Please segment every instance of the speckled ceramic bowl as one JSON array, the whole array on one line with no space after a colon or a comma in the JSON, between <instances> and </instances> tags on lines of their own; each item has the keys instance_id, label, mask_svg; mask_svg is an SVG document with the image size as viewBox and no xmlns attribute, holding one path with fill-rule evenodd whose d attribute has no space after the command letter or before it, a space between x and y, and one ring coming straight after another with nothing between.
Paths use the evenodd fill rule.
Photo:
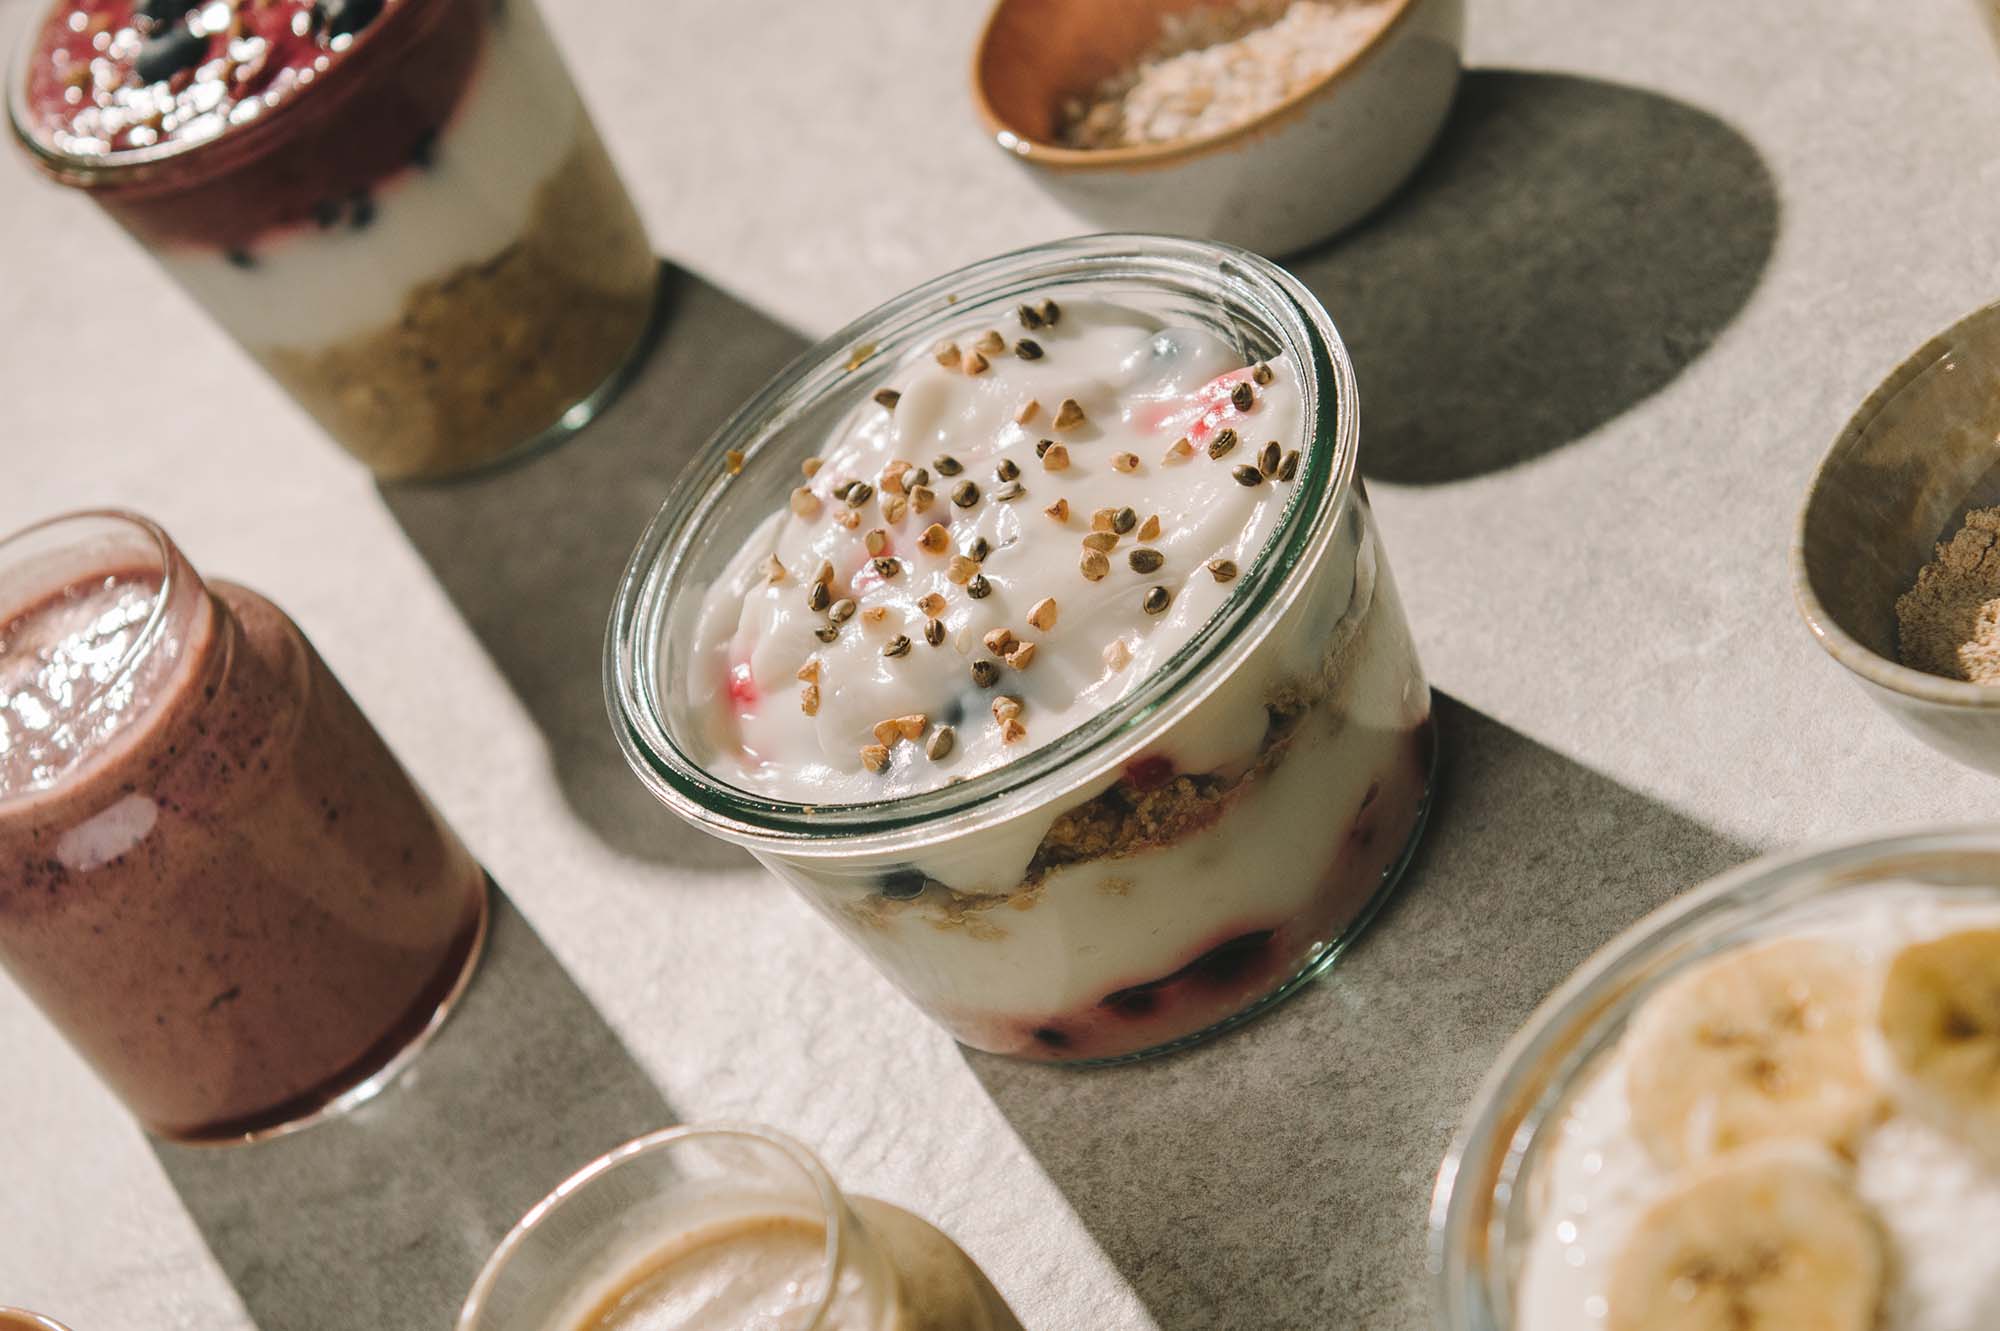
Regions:
<instances>
[{"instance_id":1,"label":"speckled ceramic bowl","mask_svg":"<svg viewBox=\"0 0 2000 1331\"><path fill-rule=\"evenodd\" d=\"M1822 462L1807 493L1792 552L1795 596L1808 625L1825 649L1859 679L1865 692L1907 729L1940 751L1976 768L2000 775L2000 688L1950 680L1899 664L1895 604L1941 541L1957 530L1967 511L2000 503L2000 303L1966 316L1906 360L1862 403Z\"/></svg>"},{"instance_id":2,"label":"speckled ceramic bowl","mask_svg":"<svg viewBox=\"0 0 2000 1331\"><path fill-rule=\"evenodd\" d=\"M1062 105L1128 65L1157 39L1162 16L1215 0L997 0L977 47L972 74L974 103L992 138L1067 206L1107 229L1171 232L1219 240L1268 254L1296 252L1340 232L1377 207L1414 171L1443 125L1460 76L1465 0L1392 0L1388 20L1352 58L1268 111L1220 133L1165 143L1107 149L1069 149L1054 142Z\"/></svg>"}]
</instances>

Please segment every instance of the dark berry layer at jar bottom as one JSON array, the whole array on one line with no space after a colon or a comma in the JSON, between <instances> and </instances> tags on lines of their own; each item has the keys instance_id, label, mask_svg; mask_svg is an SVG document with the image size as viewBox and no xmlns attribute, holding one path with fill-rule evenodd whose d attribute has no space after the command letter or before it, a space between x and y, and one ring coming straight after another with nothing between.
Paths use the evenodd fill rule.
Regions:
<instances>
[{"instance_id":1,"label":"dark berry layer at jar bottom","mask_svg":"<svg viewBox=\"0 0 2000 1331\"><path fill-rule=\"evenodd\" d=\"M1242 917L1189 942L1184 961L1162 974L1130 977L1082 1008L1009 1016L971 1013L945 1014L944 1022L960 1042L977 1049L1032 1060L1059 1062L1103 1060L1141 1053L1202 1032L1243 1012L1281 988L1313 962L1365 910L1381 886L1384 873L1400 859L1416 829L1429 778L1433 737L1428 719L1409 733L1404 760L1382 776L1348 826L1335 859L1322 874L1308 910L1287 918Z\"/></svg>"}]
</instances>

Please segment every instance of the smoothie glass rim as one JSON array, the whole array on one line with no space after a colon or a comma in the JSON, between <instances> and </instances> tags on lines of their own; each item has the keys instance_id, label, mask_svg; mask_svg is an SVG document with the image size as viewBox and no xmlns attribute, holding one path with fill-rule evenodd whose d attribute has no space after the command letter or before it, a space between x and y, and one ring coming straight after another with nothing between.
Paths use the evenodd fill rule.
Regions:
<instances>
[{"instance_id":1,"label":"smoothie glass rim","mask_svg":"<svg viewBox=\"0 0 2000 1331\"><path fill-rule=\"evenodd\" d=\"M453 0L389 0L382 15L356 34L336 54L341 57L304 87L298 87L245 122L228 124L217 133L194 139L173 139L153 145L89 154L71 153L53 144L36 125L28 100L29 71L47 26L65 0L47 0L34 8L41 17L29 23L6 67L6 103L12 132L42 173L62 184L80 188L183 188L254 160L281 146L284 140L272 127L291 128L312 117L293 114L300 105L312 106L315 116L331 115L363 87L368 67L425 36L451 7ZM187 171L201 173L193 179L177 179L166 171L197 155L203 160L186 162ZM404 10L426 11L399 24Z\"/></svg>"},{"instance_id":2,"label":"smoothie glass rim","mask_svg":"<svg viewBox=\"0 0 2000 1331\"><path fill-rule=\"evenodd\" d=\"M1636 1008L1663 982L1689 964L1742 944L1746 930L1822 897L1886 881L1988 864L2000 869L2000 822L1924 826L1898 832L1818 841L1751 859L1649 912L1598 948L1539 1004L1496 1056L1468 1104L1436 1176L1429 1215L1427 1245L1434 1325L1440 1331L1510 1331L1516 1324L1511 1263L1519 1238L1519 1210L1534 1178L1524 1168L1543 1131L1557 1127L1569 1092L1598 1067Z\"/></svg>"},{"instance_id":3,"label":"smoothie glass rim","mask_svg":"<svg viewBox=\"0 0 2000 1331\"><path fill-rule=\"evenodd\" d=\"M146 619L112 669L111 674L96 696L100 696L129 678L167 631L167 619L184 596L183 585L201 591L206 585L163 526L134 511L115 508L73 509L0 534L0 579L11 571L19 544L68 524L108 523L127 527L150 541L157 557L160 581ZM55 786L0 792L0 808L43 795ZM0 604L0 613L9 608Z\"/></svg>"},{"instance_id":4,"label":"smoothie glass rim","mask_svg":"<svg viewBox=\"0 0 2000 1331\"><path fill-rule=\"evenodd\" d=\"M927 281L849 323L793 360L711 436L648 526L621 577L605 640L604 681L612 725L629 764L656 797L695 826L736 843L800 857L908 851L918 845L957 838L1050 803L1103 775L1162 735L1229 679L1284 618L1337 536L1356 494L1357 396L1352 362L1326 310L1300 281L1270 261L1237 247L1180 237L1108 233L1044 243L984 260ZM753 466L767 441L785 458L788 426L802 409L872 382L856 373L886 367L982 309L1002 309L1031 296L1107 288L1206 301L1230 328L1261 335L1297 364L1306 423L1297 482L1272 533L1215 614L1157 670L1116 703L1045 745L958 784L876 801L816 806L765 797L726 783L681 746L663 714L660 644L676 602L704 595L715 566L690 567L692 545L726 500L732 451ZM724 519L751 527L769 515L762 510Z\"/></svg>"},{"instance_id":5,"label":"smoothie glass rim","mask_svg":"<svg viewBox=\"0 0 2000 1331\"><path fill-rule=\"evenodd\" d=\"M484 1263L454 1323L455 1331L479 1331L495 1286L525 1245L534 1239L539 1227L592 1184L624 1166L695 1140L729 1138L750 1142L781 1155L802 1174L816 1195L826 1228L823 1264L824 1285L805 1331L818 1331L838 1291L837 1279L849 1245L851 1223L844 1195L824 1164L812 1150L788 1134L760 1124L735 1120L680 1124L646 1133L606 1151L567 1176L517 1220Z\"/></svg>"}]
</instances>

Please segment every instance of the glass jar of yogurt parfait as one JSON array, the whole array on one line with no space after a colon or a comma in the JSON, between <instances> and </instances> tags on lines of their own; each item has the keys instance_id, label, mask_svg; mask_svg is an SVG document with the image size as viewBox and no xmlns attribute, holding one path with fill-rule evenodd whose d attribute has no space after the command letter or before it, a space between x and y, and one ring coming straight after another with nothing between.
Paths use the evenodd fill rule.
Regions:
<instances>
[{"instance_id":1,"label":"glass jar of yogurt parfait","mask_svg":"<svg viewBox=\"0 0 2000 1331\"><path fill-rule=\"evenodd\" d=\"M385 478L446 477L579 430L620 387L650 330L659 270L640 222L531 0L58 0L26 38L9 86L15 134L48 176L88 192L343 445Z\"/></svg>"},{"instance_id":2,"label":"glass jar of yogurt parfait","mask_svg":"<svg viewBox=\"0 0 2000 1331\"><path fill-rule=\"evenodd\" d=\"M1358 427L1353 369L1327 315L1295 279L1246 251L1191 240L1112 235L1042 245L949 274L873 311L807 353L728 422L655 520L631 560L612 617L606 671L614 724L635 770L668 806L698 827L748 848L864 950L918 1005L973 1048L1049 1061L1115 1061L1174 1048L1242 1021L1330 965L1395 882L1424 819L1434 758L1429 694L1354 466Z\"/></svg>"},{"instance_id":3,"label":"glass jar of yogurt parfait","mask_svg":"<svg viewBox=\"0 0 2000 1331\"><path fill-rule=\"evenodd\" d=\"M1926 831L1757 860L1671 903L1605 946L1544 1002L1502 1053L1443 1163L1432 1208L1431 1251L1442 1331L1644 1331L1648 1328L1814 1328L1818 1331L1979 1331L2000 1315L1992 1246L2000 1225L2000 825Z\"/></svg>"}]
</instances>

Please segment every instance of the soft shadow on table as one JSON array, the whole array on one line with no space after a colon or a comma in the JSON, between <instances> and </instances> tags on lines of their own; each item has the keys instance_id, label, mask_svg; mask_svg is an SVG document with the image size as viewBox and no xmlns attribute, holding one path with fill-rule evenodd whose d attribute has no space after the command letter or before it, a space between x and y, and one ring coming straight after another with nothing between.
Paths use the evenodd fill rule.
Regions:
<instances>
[{"instance_id":1,"label":"soft shadow on table","mask_svg":"<svg viewBox=\"0 0 2000 1331\"><path fill-rule=\"evenodd\" d=\"M1393 903L1332 972L1263 1019L1189 1053L1121 1069L1069 1072L968 1053L974 1072L1164 1331L1320 1326L1419 1331L1431 1324L1423 1269L1428 1200L1436 1167L1480 1075L1533 1006L1591 951L1646 910L1751 854L1750 850L1441 695L1442 788L1425 843Z\"/></svg>"},{"instance_id":2,"label":"soft shadow on table","mask_svg":"<svg viewBox=\"0 0 2000 1331\"><path fill-rule=\"evenodd\" d=\"M578 817L621 853L662 862L712 867L741 861L743 853L693 830L662 808L627 768L610 728L601 681L603 642L614 590L632 549L682 469L721 422L807 344L801 337L689 273L667 269L663 331L636 378L605 414L572 440L510 469L446 485L382 487L382 499L435 573L545 736L560 785Z\"/></svg>"},{"instance_id":3,"label":"soft shadow on table","mask_svg":"<svg viewBox=\"0 0 2000 1331\"><path fill-rule=\"evenodd\" d=\"M1662 388L1711 343L1749 299L1773 250L1780 222L1776 185L1756 148L1736 130L1698 107L1635 88L1586 78L1517 71L1469 72L1435 153L1399 197L1358 231L1288 264L1324 301L1353 356L1360 382L1365 472L1382 480L1415 484L1453 481L1513 466L1575 440Z\"/></svg>"},{"instance_id":4,"label":"soft shadow on table","mask_svg":"<svg viewBox=\"0 0 2000 1331\"><path fill-rule=\"evenodd\" d=\"M189 1148L154 1142L154 1153L261 1331L322 1331L326 1328L431 1331L450 1326L482 1263L523 1213L577 1167L625 1140L674 1121L662 1095L515 908L497 891L487 954L455 1013L408 1070L382 1094L348 1114L293 1135L242 1148Z\"/></svg>"}]
</instances>

